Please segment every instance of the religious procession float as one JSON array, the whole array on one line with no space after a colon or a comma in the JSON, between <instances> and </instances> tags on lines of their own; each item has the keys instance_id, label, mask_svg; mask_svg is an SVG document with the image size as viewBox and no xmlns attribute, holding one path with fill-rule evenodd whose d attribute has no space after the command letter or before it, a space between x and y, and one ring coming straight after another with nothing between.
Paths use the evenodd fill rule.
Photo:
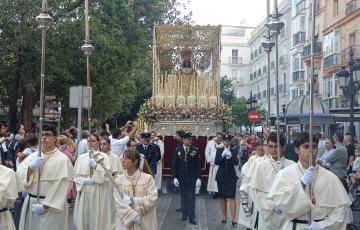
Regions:
<instances>
[{"instance_id":1,"label":"religious procession float","mask_svg":"<svg viewBox=\"0 0 360 230\"><path fill-rule=\"evenodd\" d=\"M165 146L164 161L163 168L164 176L171 176L171 169L172 155L177 141L173 138L177 130L191 131L195 136L194 143L199 149L203 165L202 170L203 175L207 175L207 166L204 153L208 138L223 130L224 126L231 123L231 111L229 107L223 103L220 97L220 56L221 48L220 44L221 26L193 26L188 25L164 25L156 26L154 30L153 57L153 82L152 97L143 104L138 114L140 122L143 126L143 130L155 130L163 139Z\"/></svg>"}]
</instances>

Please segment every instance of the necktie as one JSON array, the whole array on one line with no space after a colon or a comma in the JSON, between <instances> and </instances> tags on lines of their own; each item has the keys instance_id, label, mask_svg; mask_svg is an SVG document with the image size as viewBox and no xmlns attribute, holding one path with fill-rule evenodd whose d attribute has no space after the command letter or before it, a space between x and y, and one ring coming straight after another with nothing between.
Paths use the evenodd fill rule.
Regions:
<instances>
[{"instance_id":1,"label":"necktie","mask_svg":"<svg viewBox=\"0 0 360 230\"><path fill-rule=\"evenodd\" d=\"M147 149L147 146L144 146L144 150L146 153Z\"/></svg>"},{"instance_id":2,"label":"necktie","mask_svg":"<svg viewBox=\"0 0 360 230\"><path fill-rule=\"evenodd\" d=\"M185 149L186 155L188 153L189 149L187 146Z\"/></svg>"}]
</instances>

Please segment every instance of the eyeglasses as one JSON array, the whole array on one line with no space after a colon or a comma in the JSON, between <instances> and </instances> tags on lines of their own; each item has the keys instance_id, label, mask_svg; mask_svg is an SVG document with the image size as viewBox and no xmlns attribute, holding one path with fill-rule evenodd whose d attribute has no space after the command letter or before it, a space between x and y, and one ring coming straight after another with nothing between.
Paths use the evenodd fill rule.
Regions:
<instances>
[{"instance_id":1,"label":"eyeglasses","mask_svg":"<svg viewBox=\"0 0 360 230\"><path fill-rule=\"evenodd\" d=\"M272 145L268 144L267 147L271 149L276 149L277 147L276 143L275 145Z\"/></svg>"},{"instance_id":2,"label":"eyeglasses","mask_svg":"<svg viewBox=\"0 0 360 230\"><path fill-rule=\"evenodd\" d=\"M55 135L52 133L41 133L42 138L43 137L47 137L45 138L50 137Z\"/></svg>"},{"instance_id":3,"label":"eyeglasses","mask_svg":"<svg viewBox=\"0 0 360 230\"><path fill-rule=\"evenodd\" d=\"M311 148L310 147L310 144L304 144L303 143L302 148L307 149ZM312 145L313 149L317 149L318 147L318 145L316 144L314 144Z\"/></svg>"}]
</instances>

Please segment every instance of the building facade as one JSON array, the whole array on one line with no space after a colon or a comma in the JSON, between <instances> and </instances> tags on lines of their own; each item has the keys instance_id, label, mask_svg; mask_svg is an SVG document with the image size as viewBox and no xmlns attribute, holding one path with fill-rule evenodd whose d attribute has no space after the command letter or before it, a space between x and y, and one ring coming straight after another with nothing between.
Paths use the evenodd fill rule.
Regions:
<instances>
[{"instance_id":1,"label":"building facade","mask_svg":"<svg viewBox=\"0 0 360 230\"><path fill-rule=\"evenodd\" d=\"M251 35L251 31L255 28L253 27L241 26L229 26L223 25L221 35L221 44L222 48L221 55L221 76L227 76L231 80L233 84L236 97L248 97L250 91L249 86L250 62L250 46L248 43Z\"/></svg>"},{"instance_id":2,"label":"building facade","mask_svg":"<svg viewBox=\"0 0 360 230\"><path fill-rule=\"evenodd\" d=\"M266 36L269 30L265 27L266 21L265 19L261 24L257 26L251 34L251 39L248 41L251 47L250 60L250 73L249 77L250 81L250 89L252 94L258 102L259 106L267 110L267 93L270 93L270 110L271 116L274 116L276 112L275 66L275 46L270 55L270 92L267 92L267 68L269 68L267 65L267 54L260 45L264 40L264 36ZM292 17L291 10L291 0L283 0L279 6L279 11L282 15L280 19L285 25L281 32L278 39L279 43L279 88L280 106L289 103L290 99L290 94L289 87L291 83L290 78L291 70L290 65L291 31L291 21Z\"/></svg>"}]
</instances>

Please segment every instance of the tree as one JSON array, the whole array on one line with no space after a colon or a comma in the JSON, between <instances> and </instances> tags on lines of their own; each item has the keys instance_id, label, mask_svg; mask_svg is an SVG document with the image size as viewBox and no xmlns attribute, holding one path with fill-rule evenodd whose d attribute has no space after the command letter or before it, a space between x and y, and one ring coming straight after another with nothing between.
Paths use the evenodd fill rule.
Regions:
<instances>
[{"instance_id":1,"label":"tree","mask_svg":"<svg viewBox=\"0 0 360 230\"><path fill-rule=\"evenodd\" d=\"M235 94L233 85L230 79L227 78L227 76L224 76L220 78L220 96L223 100L225 104L230 105L234 102L235 98Z\"/></svg>"},{"instance_id":2,"label":"tree","mask_svg":"<svg viewBox=\"0 0 360 230\"><path fill-rule=\"evenodd\" d=\"M252 126L253 124L247 120L247 115L248 111L246 107L246 103L247 99L243 97L239 98L236 98L231 106L232 110L233 118L234 125L238 127L245 126ZM266 119L266 110L262 108L258 107L255 110L261 114L261 118L259 122L254 124L254 125L261 125Z\"/></svg>"},{"instance_id":3,"label":"tree","mask_svg":"<svg viewBox=\"0 0 360 230\"><path fill-rule=\"evenodd\" d=\"M93 121L98 125L107 119L118 117L133 119L143 101L151 95L152 69L152 33L154 23L173 23L180 24L190 21L190 15L181 15L180 10L183 5L174 0L130 0L107 1L93 0L90 6L90 37L95 50L90 58L91 72L91 84L93 88ZM0 36L0 95L9 95L9 111L7 120L12 128L16 127L18 106L17 102L19 98L23 98L20 120L26 127L30 126L33 106L39 101L41 34L35 19L39 12L40 3L36 1L4 0L0 2L0 27L3 32ZM61 100L64 107L63 113L65 118L62 124L74 124L76 116L75 111L68 108L68 101L69 87L79 85L85 85L86 77L85 58L80 48L83 44L84 35L83 16L83 0L53 0L49 1L50 13L54 18L55 22L48 31L46 57L45 95L55 95Z\"/></svg>"}]
</instances>

